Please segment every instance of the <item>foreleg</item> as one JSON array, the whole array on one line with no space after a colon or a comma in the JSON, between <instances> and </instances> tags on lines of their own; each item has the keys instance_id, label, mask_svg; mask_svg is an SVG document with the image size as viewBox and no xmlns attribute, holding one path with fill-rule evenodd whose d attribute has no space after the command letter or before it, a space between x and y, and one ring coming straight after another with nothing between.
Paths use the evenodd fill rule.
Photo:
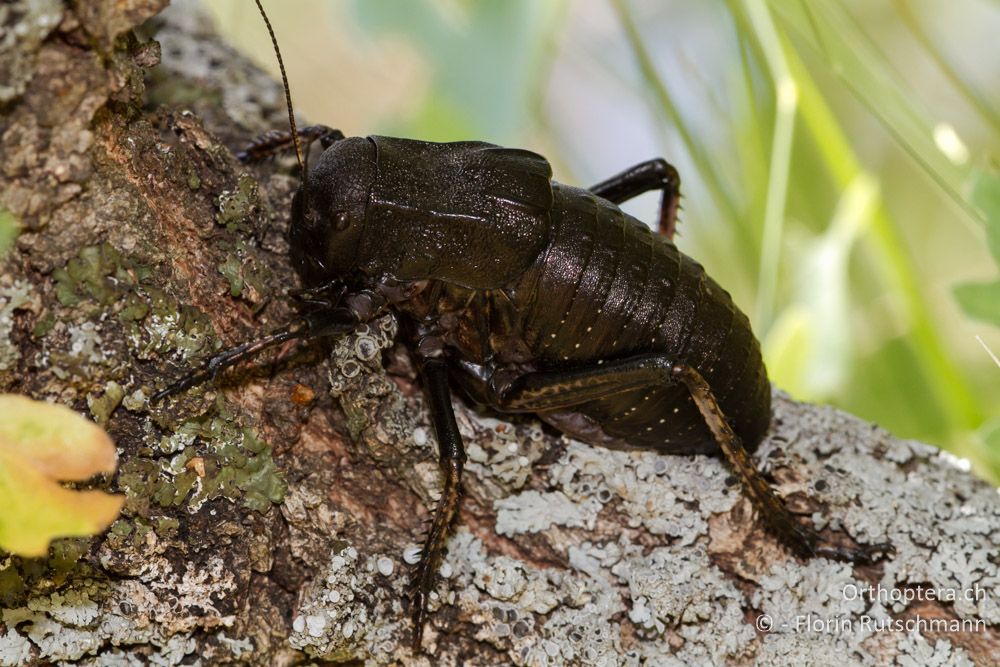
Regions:
<instances>
[{"instance_id":1,"label":"foreleg","mask_svg":"<svg viewBox=\"0 0 1000 667\"><path fill-rule=\"evenodd\" d=\"M295 145L292 133L287 130L270 130L253 139L237 156L240 161L246 163L258 162L281 153L294 150ZM309 148L314 141L319 140L324 150L337 141L345 138L342 132L324 125L313 125L299 129L298 134L304 145L304 153L308 156Z\"/></svg>"},{"instance_id":2,"label":"foreleg","mask_svg":"<svg viewBox=\"0 0 1000 667\"><path fill-rule=\"evenodd\" d=\"M372 292L364 291L343 297L345 305L333 308L318 310L295 319L289 324L261 338L222 351L210 357L198 368L193 370L164 389L152 395L150 402L155 403L167 397L214 378L222 371L244 360L252 358L266 349L293 339L306 340L350 333L361 323L369 321L383 312L386 303L381 296Z\"/></svg>"}]
</instances>

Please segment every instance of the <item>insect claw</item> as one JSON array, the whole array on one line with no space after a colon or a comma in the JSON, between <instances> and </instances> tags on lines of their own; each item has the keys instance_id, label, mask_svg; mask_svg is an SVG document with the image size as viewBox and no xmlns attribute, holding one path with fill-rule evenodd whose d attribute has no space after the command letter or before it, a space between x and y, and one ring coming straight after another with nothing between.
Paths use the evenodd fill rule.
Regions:
<instances>
[{"instance_id":1,"label":"insect claw","mask_svg":"<svg viewBox=\"0 0 1000 667\"><path fill-rule=\"evenodd\" d=\"M875 562L883 558L887 558L897 553L895 548L890 542L867 545L861 545L856 549L848 550L848 559L855 563L870 564Z\"/></svg>"},{"instance_id":2,"label":"insect claw","mask_svg":"<svg viewBox=\"0 0 1000 667\"><path fill-rule=\"evenodd\" d=\"M422 652L422 638L424 626L426 622L426 597L422 591L416 590L412 600L413 610L411 615L413 626L413 633L411 641L411 648L414 653L418 653Z\"/></svg>"},{"instance_id":3,"label":"insect claw","mask_svg":"<svg viewBox=\"0 0 1000 667\"><path fill-rule=\"evenodd\" d=\"M204 381L211 379L215 377L214 373L206 377L204 372L192 372L169 385L165 388L151 395L149 401L150 405L155 405L168 397L179 393Z\"/></svg>"},{"instance_id":4,"label":"insect claw","mask_svg":"<svg viewBox=\"0 0 1000 667\"><path fill-rule=\"evenodd\" d=\"M784 542L799 558L806 559L820 557L838 561L856 564L870 564L895 554L895 547L889 543L882 543L867 545L859 545L855 547L828 546L820 544L821 538L818 533L800 525L795 525L791 531L783 534Z\"/></svg>"},{"instance_id":5,"label":"insect claw","mask_svg":"<svg viewBox=\"0 0 1000 667\"><path fill-rule=\"evenodd\" d=\"M167 388L156 392L150 396L149 401L149 405L155 405L173 393L171 386Z\"/></svg>"}]
</instances>

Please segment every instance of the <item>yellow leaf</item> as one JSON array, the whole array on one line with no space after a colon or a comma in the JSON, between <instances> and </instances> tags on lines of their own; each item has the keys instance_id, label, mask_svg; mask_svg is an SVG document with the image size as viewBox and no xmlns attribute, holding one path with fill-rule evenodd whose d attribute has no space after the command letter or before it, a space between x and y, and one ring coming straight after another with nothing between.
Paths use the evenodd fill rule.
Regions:
<instances>
[{"instance_id":1,"label":"yellow leaf","mask_svg":"<svg viewBox=\"0 0 1000 667\"><path fill-rule=\"evenodd\" d=\"M98 473L114 471L116 459L113 443L104 431L82 416L63 406L33 401L24 397L0 394L0 548L29 557L45 556L51 539L59 537L92 535L104 530L120 511L124 498L99 491L75 491L59 486L57 479L82 481Z\"/></svg>"},{"instance_id":2,"label":"yellow leaf","mask_svg":"<svg viewBox=\"0 0 1000 667\"><path fill-rule=\"evenodd\" d=\"M65 406L36 401L20 395L0 394L0 441L4 442L7 450L14 452L52 479L71 481L83 481L98 473L113 472L116 464L116 451L110 438L100 427Z\"/></svg>"},{"instance_id":3,"label":"yellow leaf","mask_svg":"<svg viewBox=\"0 0 1000 667\"><path fill-rule=\"evenodd\" d=\"M102 531L114 520L121 508L124 498L99 491L76 491L63 488L58 483L47 477L25 460L5 450L5 443L0 442L0 510L0 548L28 557L44 556L52 538L92 535Z\"/></svg>"}]
</instances>

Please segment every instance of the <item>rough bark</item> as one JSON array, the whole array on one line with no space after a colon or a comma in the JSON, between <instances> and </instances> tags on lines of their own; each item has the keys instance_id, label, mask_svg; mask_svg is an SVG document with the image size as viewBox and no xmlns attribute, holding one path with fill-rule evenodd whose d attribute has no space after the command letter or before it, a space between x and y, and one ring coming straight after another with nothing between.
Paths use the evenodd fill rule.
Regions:
<instances>
[{"instance_id":1,"label":"rough bark","mask_svg":"<svg viewBox=\"0 0 1000 667\"><path fill-rule=\"evenodd\" d=\"M394 324L387 319L333 347L284 348L265 365L229 373L219 382L152 408L145 397L209 352L281 323L292 313L285 291L296 284L283 238L294 181L283 164L241 168L231 152L261 129L284 126L279 88L213 37L190 7L153 21L161 47L130 30L159 11L164 1L66 3L20 0L0 7L0 68L7 83L0 90L0 202L24 227L0 274L0 388L71 405L106 426L119 447L120 466L115 478L94 483L127 495L125 512L106 534L90 540L61 540L43 560L5 559L0 566L0 664L301 664L358 660L381 664L832 664L998 664L1000 655L997 557L1000 519L996 492L926 445L904 441L831 409L776 400L774 427L757 456L791 506L835 539L894 543L895 557L870 567L794 559L763 530L720 460L604 451L562 439L529 420L498 420L455 403L469 452L464 501L425 638L427 655L411 655L404 600L407 550L416 545L438 482L433 434L405 351L393 345ZM862 627L865 616L878 622L924 620L919 632ZM972 589L975 600L894 600L897 596L960 595Z\"/></svg>"}]
</instances>

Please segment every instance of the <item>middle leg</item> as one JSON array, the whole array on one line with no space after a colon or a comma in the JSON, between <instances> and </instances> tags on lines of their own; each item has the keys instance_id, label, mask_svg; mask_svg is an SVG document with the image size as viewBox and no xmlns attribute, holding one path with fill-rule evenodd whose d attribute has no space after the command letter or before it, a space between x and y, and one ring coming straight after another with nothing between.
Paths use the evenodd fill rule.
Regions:
<instances>
[{"instance_id":1,"label":"middle leg","mask_svg":"<svg viewBox=\"0 0 1000 667\"><path fill-rule=\"evenodd\" d=\"M422 370L422 374L430 405L430 411L439 447L439 461L444 479L444 487L433 516L431 526L423 545L420 559L411 582L412 589L411 612L413 627L412 647L415 652L420 650L424 625L427 618L427 603L443 556L450 527L458 511L461 491L461 477L466 459L466 454L454 415L448 383L446 363L441 359L432 358L425 361Z\"/></svg>"},{"instance_id":2,"label":"middle leg","mask_svg":"<svg viewBox=\"0 0 1000 667\"><path fill-rule=\"evenodd\" d=\"M662 190L658 226L659 232L671 240L676 228L676 221L680 198L680 180L677 170L660 157L636 165L588 189L593 193L616 204L620 204L643 193L654 190Z\"/></svg>"}]
</instances>

